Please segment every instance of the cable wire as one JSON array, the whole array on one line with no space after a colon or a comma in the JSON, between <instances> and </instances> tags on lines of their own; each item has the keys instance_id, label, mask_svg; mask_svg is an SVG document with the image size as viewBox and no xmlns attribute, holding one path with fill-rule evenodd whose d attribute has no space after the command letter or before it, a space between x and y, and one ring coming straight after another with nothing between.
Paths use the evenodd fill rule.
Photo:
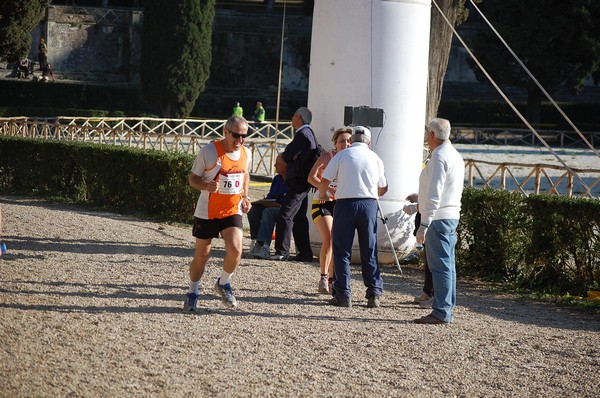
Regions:
<instances>
[{"instance_id":1,"label":"cable wire","mask_svg":"<svg viewBox=\"0 0 600 398\"><path fill-rule=\"evenodd\" d=\"M600 154L575 125L562 109L545 89L539 82L527 67L512 49L474 2L473 0L470 0L471 3L490 28L504 45L515 59L539 88L558 111L569 124L578 134L591 150L592 149L599 158Z\"/></svg>"},{"instance_id":2,"label":"cable wire","mask_svg":"<svg viewBox=\"0 0 600 398\"><path fill-rule=\"evenodd\" d=\"M578 174L573 171L548 144L519 111L489 74L458 33L451 22L447 18L438 5L436 0L432 0L432 2L444 20L452 30L454 34L490 82L515 113L528 128L553 155L580 183L588 192L590 189L581 178Z\"/></svg>"}]
</instances>

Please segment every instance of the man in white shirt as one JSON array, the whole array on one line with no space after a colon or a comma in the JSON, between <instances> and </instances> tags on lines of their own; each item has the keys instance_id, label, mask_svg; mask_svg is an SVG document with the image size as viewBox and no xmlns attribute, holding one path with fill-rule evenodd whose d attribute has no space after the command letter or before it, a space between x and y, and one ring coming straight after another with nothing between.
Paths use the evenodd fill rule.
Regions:
<instances>
[{"instance_id":1,"label":"man in white shirt","mask_svg":"<svg viewBox=\"0 0 600 398\"><path fill-rule=\"evenodd\" d=\"M441 324L450 323L453 318L453 312L456 302L456 281L455 258L456 230L460 218L461 200L464 183L464 160L449 140L451 128L449 120L436 118L429 123L426 134L426 139L432 152L430 159L420 174L418 200L418 210L421 214L421 222L416 235L417 243L425 246L428 265L433 277L434 295L432 306L433 310L431 314L414 320L417 324Z\"/></svg>"},{"instance_id":2,"label":"man in white shirt","mask_svg":"<svg viewBox=\"0 0 600 398\"><path fill-rule=\"evenodd\" d=\"M370 129L357 125L353 130L351 147L340 152L330 160L322 175L322 179L319 185L319 199L322 204L328 199L327 189L332 181L337 180L336 201L333 218L332 236L334 263L334 280L330 304L343 307L351 307L350 270L350 262L355 231L358 235L363 281L367 289L366 295L368 308L379 307L383 288L383 283L378 262L377 241L377 223L378 197L387 193L387 182L383 162L376 153L370 150L371 136Z\"/></svg>"}]
</instances>

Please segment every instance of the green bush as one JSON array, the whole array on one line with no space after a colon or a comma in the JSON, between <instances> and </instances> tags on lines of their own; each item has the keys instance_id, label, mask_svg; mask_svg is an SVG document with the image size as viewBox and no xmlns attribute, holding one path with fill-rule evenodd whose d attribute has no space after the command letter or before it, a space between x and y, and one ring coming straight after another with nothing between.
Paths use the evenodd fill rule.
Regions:
<instances>
[{"instance_id":1,"label":"green bush","mask_svg":"<svg viewBox=\"0 0 600 398\"><path fill-rule=\"evenodd\" d=\"M470 274L533 290L563 294L581 295L590 290L600 290L600 201L544 195L533 195L526 197L520 194L494 190L466 188L463 194L461 219L457 232L457 270L461 275ZM81 203L85 203L115 211L150 216L163 220L191 223L198 193L188 185L188 175L194 158L190 155L94 144L36 140L0 136L0 192L47 197L59 197Z\"/></svg>"},{"instance_id":2,"label":"green bush","mask_svg":"<svg viewBox=\"0 0 600 398\"><path fill-rule=\"evenodd\" d=\"M469 273L497 280L518 278L520 273L519 268L523 261L525 252L528 245L527 237L528 221L524 213L525 204L522 195L508 192L489 189L479 190L466 188L463 194L461 218L457 231L457 267Z\"/></svg>"},{"instance_id":3,"label":"green bush","mask_svg":"<svg viewBox=\"0 0 600 398\"><path fill-rule=\"evenodd\" d=\"M457 232L457 268L460 273L482 276L488 279L506 282L519 287L561 294L568 293L580 295L588 291L600 289L600 202L596 200L542 195L523 196L519 194L501 191L466 188L463 194L461 219Z\"/></svg>"},{"instance_id":4,"label":"green bush","mask_svg":"<svg viewBox=\"0 0 600 398\"><path fill-rule=\"evenodd\" d=\"M591 290L600 288L600 204L597 200L550 196L530 196L527 200L527 208L528 214L531 218L531 245L525 259L528 266L526 279L532 288L550 288L555 291L560 292L579 290L574 293L582 294L586 291L577 288L586 287Z\"/></svg>"},{"instance_id":5,"label":"green bush","mask_svg":"<svg viewBox=\"0 0 600 398\"><path fill-rule=\"evenodd\" d=\"M187 178L194 158L189 155L156 151L146 151L122 147L84 143L46 141L5 137L0 137L0 191L6 193L33 195L46 197L53 196L127 213L144 214L162 219L190 223L198 194L189 186Z\"/></svg>"}]
</instances>

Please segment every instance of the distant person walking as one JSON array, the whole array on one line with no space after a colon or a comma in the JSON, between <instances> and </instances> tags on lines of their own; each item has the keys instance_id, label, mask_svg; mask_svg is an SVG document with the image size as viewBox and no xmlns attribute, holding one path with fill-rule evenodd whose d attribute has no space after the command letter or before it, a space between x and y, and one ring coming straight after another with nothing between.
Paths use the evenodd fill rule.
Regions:
<instances>
[{"instance_id":1,"label":"distant person walking","mask_svg":"<svg viewBox=\"0 0 600 398\"><path fill-rule=\"evenodd\" d=\"M243 116L243 108L241 107L239 102L235 102L233 109L232 116Z\"/></svg>"},{"instance_id":2,"label":"distant person walking","mask_svg":"<svg viewBox=\"0 0 600 398\"><path fill-rule=\"evenodd\" d=\"M253 118L254 123L262 123L265 121L266 113L261 102L257 102Z\"/></svg>"},{"instance_id":3,"label":"distant person walking","mask_svg":"<svg viewBox=\"0 0 600 398\"><path fill-rule=\"evenodd\" d=\"M47 56L48 50L47 45L44 38L42 36L39 41L38 48L38 56L39 68L40 70L44 70L46 66L47 62Z\"/></svg>"},{"instance_id":4,"label":"distant person walking","mask_svg":"<svg viewBox=\"0 0 600 398\"><path fill-rule=\"evenodd\" d=\"M44 82L48 82L50 78L52 81L56 81L55 80L52 68L50 63L46 63L45 67L42 70L42 74L41 81Z\"/></svg>"},{"instance_id":5,"label":"distant person walking","mask_svg":"<svg viewBox=\"0 0 600 398\"><path fill-rule=\"evenodd\" d=\"M462 194L464 183L464 160L449 140L451 129L450 123L447 119L435 118L429 123L426 134L426 139L431 151L431 156L420 176L418 198L418 210L421 214L420 224L416 236L417 243L424 246L428 266L432 274L434 294L432 304L433 310L431 314L414 320L417 324L441 324L450 323L453 318L453 313L456 303L456 279L455 258L456 230L460 216Z\"/></svg>"}]
</instances>

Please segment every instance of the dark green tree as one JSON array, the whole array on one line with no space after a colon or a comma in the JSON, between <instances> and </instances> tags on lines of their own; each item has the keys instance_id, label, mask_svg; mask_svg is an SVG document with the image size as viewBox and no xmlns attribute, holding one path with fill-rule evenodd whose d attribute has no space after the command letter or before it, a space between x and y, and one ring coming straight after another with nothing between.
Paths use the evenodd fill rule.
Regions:
<instances>
[{"instance_id":1,"label":"dark green tree","mask_svg":"<svg viewBox=\"0 0 600 398\"><path fill-rule=\"evenodd\" d=\"M30 33L34 28L44 17L46 8L49 4L51 0L8 0L0 2L0 60L12 63L16 62L26 56L30 50L32 38Z\"/></svg>"},{"instance_id":2,"label":"dark green tree","mask_svg":"<svg viewBox=\"0 0 600 398\"><path fill-rule=\"evenodd\" d=\"M598 77L600 70L600 2L596 0L542 0L536 1L505 0L501 1L485 1L479 8L549 94L556 94L557 90L564 86L573 96L581 91L584 81L591 76ZM536 124L540 122L541 103L545 96L490 29L486 26L474 40L472 45L475 55L495 81L502 86L510 86L524 89L527 93L527 107L526 116L529 122ZM481 71L473 62L471 65L480 81L488 81Z\"/></svg>"},{"instance_id":3,"label":"dark green tree","mask_svg":"<svg viewBox=\"0 0 600 398\"><path fill-rule=\"evenodd\" d=\"M215 12L215 0L171 0L167 6L163 0L145 0L144 5L144 20L142 30L142 37L140 73L142 93L145 100L163 117L174 117L181 118L189 116L199 95L205 89L205 83L209 76L211 60L211 50L212 28Z\"/></svg>"}]
</instances>

